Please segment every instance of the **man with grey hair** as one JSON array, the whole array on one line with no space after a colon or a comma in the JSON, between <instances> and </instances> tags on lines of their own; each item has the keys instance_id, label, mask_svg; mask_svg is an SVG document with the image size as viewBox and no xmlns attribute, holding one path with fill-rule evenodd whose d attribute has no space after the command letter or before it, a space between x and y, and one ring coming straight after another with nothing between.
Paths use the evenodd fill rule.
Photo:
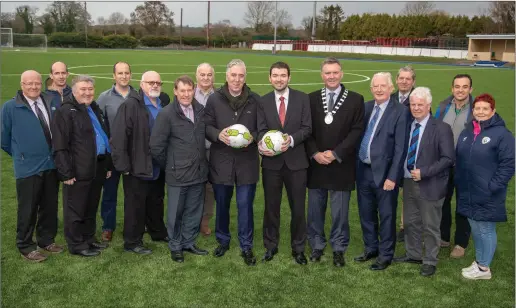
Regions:
<instances>
[{"instance_id":1,"label":"man with grey hair","mask_svg":"<svg viewBox=\"0 0 516 308\"><path fill-rule=\"evenodd\" d=\"M405 219L405 239L406 255L394 258L394 262L401 262L421 264L420 272L421 276L430 276L435 273L440 247L440 226L443 202L447 191L447 183L450 167L454 165L455 153L453 134L449 125L432 117L430 111L432 97L429 88L419 87L414 89L410 96L410 109L413 119L410 128L410 137L407 143L408 148L403 168L403 192L404 200L403 215Z\"/></svg>"},{"instance_id":2,"label":"man with grey hair","mask_svg":"<svg viewBox=\"0 0 516 308\"><path fill-rule=\"evenodd\" d=\"M96 223L96 214L104 181L111 176L112 165L111 160L108 130L99 107L94 100L94 81L91 77L84 75L78 75L72 81L72 95L65 97L62 105L55 113L51 126L55 162L60 180L63 182L63 200L64 232L70 254L88 257L99 255L99 251L107 248L107 244L100 243L95 239Z\"/></svg>"},{"instance_id":3,"label":"man with grey hair","mask_svg":"<svg viewBox=\"0 0 516 308\"><path fill-rule=\"evenodd\" d=\"M40 74L32 69L22 73L20 83L21 88L12 99L3 104L1 114L1 147L7 154L13 158L14 174L16 181L17 210L16 245L23 258L32 262L40 262L46 260L47 256L38 250L38 246L48 253L59 253L63 251L63 247L54 243L58 225L58 200L59 184L52 154L52 136L50 130L53 114L60 104L61 100L42 93L42 78ZM36 230L36 244L32 239Z\"/></svg>"},{"instance_id":4,"label":"man with grey hair","mask_svg":"<svg viewBox=\"0 0 516 308\"><path fill-rule=\"evenodd\" d=\"M398 90L391 95L391 99L396 102L401 103L408 107L409 105L409 101L408 99L410 94L413 90L415 85L416 79L416 74L413 68L409 65L399 68L396 78L396 83Z\"/></svg>"},{"instance_id":5,"label":"man with grey hair","mask_svg":"<svg viewBox=\"0 0 516 308\"><path fill-rule=\"evenodd\" d=\"M359 147L357 165L357 199L365 249L363 254L354 259L358 262L365 262L377 256L376 262L371 265L371 270L384 270L390 265L394 254L396 229L396 210L399 186L402 178L402 166L404 158L408 113L408 109L404 106L391 101L390 96L393 90L392 78L390 73L381 72L374 75L371 81L371 89L374 99L365 104L365 118L366 128Z\"/></svg>"},{"instance_id":6,"label":"man with grey hair","mask_svg":"<svg viewBox=\"0 0 516 308\"><path fill-rule=\"evenodd\" d=\"M206 137L212 144L210 150L210 167L209 180L213 187L216 204L216 218L215 235L219 244L214 253L216 257L222 257L229 248L231 236L229 229L230 207L233 191L236 185L236 200L238 211L238 236L244 262L248 265L256 265L256 259L252 251L254 227L253 212L253 205L259 174L259 158L256 140L258 131L257 124L257 109L260 98L245 84L246 76L246 68L244 62L238 59L229 61L226 72L226 83L208 98L205 110ZM234 124L244 125L251 133L253 139L245 148L231 148L227 129Z\"/></svg>"},{"instance_id":7,"label":"man with grey hair","mask_svg":"<svg viewBox=\"0 0 516 308\"><path fill-rule=\"evenodd\" d=\"M200 63L196 70L196 75L197 85L194 91L195 100L205 107L206 103L210 95L214 94L214 87L215 73L213 67L208 63ZM201 223L201 227L200 231L203 235L207 236L211 234L211 230L209 227L209 221L213 215L214 207L214 196L213 189L210 183L208 181L206 184L204 206L203 217ZM206 156L209 160L211 143L207 140L205 142L206 152Z\"/></svg>"},{"instance_id":8,"label":"man with grey hair","mask_svg":"<svg viewBox=\"0 0 516 308\"><path fill-rule=\"evenodd\" d=\"M111 144L113 149L113 162L116 170L123 174L124 200L124 250L138 254L145 255L153 253L143 245L143 236L146 226L149 234L154 241L168 242L167 230L164 224L164 182L165 176L157 162L152 159L150 148L150 136L158 113L162 108L159 97L161 92L162 81L160 75L154 71L147 71L142 76L139 92L132 91L127 99L119 108L113 124Z\"/></svg>"}]
</instances>

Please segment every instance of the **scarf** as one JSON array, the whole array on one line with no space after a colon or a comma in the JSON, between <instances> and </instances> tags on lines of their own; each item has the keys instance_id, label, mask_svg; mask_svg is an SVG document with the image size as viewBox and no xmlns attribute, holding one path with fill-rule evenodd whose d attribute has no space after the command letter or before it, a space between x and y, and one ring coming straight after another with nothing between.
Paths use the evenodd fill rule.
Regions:
<instances>
[{"instance_id":1,"label":"scarf","mask_svg":"<svg viewBox=\"0 0 516 308\"><path fill-rule=\"evenodd\" d=\"M230 107L235 111L236 111L245 105L249 96L250 88L245 84L244 83L243 88L241 94L235 97L229 93L228 83L226 82L221 88L222 94L228 99Z\"/></svg>"},{"instance_id":2,"label":"scarf","mask_svg":"<svg viewBox=\"0 0 516 308\"><path fill-rule=\"evenodd\" d=\"M481 128L480 123L475 120L473 122L472 120L473 126L474 140L476 140L476 137L480 134L481 130Z\"/></svg>"}]
</instances>

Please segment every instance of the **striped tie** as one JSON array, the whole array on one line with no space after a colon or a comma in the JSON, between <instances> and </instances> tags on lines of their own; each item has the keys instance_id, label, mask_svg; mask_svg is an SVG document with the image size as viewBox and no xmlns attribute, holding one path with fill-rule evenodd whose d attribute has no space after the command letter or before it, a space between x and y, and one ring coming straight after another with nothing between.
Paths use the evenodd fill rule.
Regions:
<instances>
[{"instance_id":1,"label":"striped tie","mask_svg":"<svg viewBox=\"0 0 516 308\"><path fill-rule=\"evenodd\" d=\"M373 131L380 114L380 108L377 104L374 109L375 113L373 117L370 121L361 143L359 151L359 157L361 161L365 161L367 159L368 155L367 155L370 138L372 137Z\"/></svg>"},{"instance_id":2,"label":"striped tie","mask_svg":"<svg viewBox=\"0 0 516 308\"><path fill-rule=\"evenodd\" d=\"M411 136L410 144L407 157L407 168L409 171L414 169L415 165L417 148L419 139L419 134L421 125L418 123L416 123L415 128Z\"/></svg>"}]
</instances>

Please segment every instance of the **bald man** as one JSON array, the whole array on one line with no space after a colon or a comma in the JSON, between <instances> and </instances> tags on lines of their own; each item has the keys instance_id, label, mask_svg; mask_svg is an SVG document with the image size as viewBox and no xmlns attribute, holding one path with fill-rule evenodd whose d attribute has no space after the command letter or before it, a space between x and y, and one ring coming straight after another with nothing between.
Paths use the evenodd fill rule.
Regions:
<instances>
[{"instance_id":1,"label":"bald man","mask_svg":"<svg viewBox=\"0 0 516 308\"><path fill-rule=\"evenodd\" d=\"M214 85L215 73L213 67L208 63L202 63L197 67L196 76L197 85L194 92L196 100L205 107L210 95L214 93ZM205 192L204 208L200 231L203 235L207 236L211 234L211 230L209 227L209 220L213 217L214 207L214 193L211 184L207 181ZM211 143L207 140L205 142L206 152L206 156L209 160Z\"/></svg>"},{"instance_id":2,"label":"bald man","mask_svg":"<svg viewBox=\"0 0 516 308\"><path fill-rule=\"evenodd\" d=\"M161 171L157 162L153 161L150 150L150 137L157 115L161 111L162 107L159 97L161 92L162 82L159 74L154 71L147 71L142 76L139 92L131 91L128 97L118 110L113 123L111 135L112 158L115 169L123 175L124 201L124 247L126 251L144 255L152 254L151 250L145 247L142 240L146 225L147 230L153 241L159 241L168 242L167 230L164 224L164 184L165 174Z\"/></svg>"},{"instance_id":3,"label":"bald man","mask_svg":"<svg viewBox=\"0 0 516 308\"><path fill-rule=\"evenodd\" d=\"M31 70L24 72L21 76L21 88L14 98L5 103L2 108L1 121L1 147L7 154L13 158L18 206L16 243L21 255L26 259L33 262L42 262L48 257L38 250L38 245L44 253L59 253L63 251L63 247L54 242L57 231L58 198L59 184L56 169L52 155L52 136L50 130L50 126L53 113L59 105L59 101L54 100L48 95L41 93L42 85L42 77L38 72ZM36 244L33 240L33 234L36 229Z\"/></svg>"},{"instance_id":4,"label":"bald man","mask_svg":"<svg viewBox=\"0 0 516 308\"><path fill-rule=\"evenodd\" d=\"M60 61L54 62L51 66L50 73L49 77L46 79L45 84L46 88L45 93L62 103L65 97L71 95L72 91L71 87L67 85L67 79L69 75L68 69L66 64Z\"/></svg>"}]
</instances>

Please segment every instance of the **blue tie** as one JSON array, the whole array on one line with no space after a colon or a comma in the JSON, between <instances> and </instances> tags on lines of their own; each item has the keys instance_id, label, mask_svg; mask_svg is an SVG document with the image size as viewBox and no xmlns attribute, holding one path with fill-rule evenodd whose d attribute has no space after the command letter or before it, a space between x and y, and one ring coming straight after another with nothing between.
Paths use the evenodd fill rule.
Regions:
<instances>
[{"instance_id":1,"label":"blue tie","mask_svg":"<svg viewBox=\"0 0 516 308\"><path fill-rule=\"evenodd\" d=\"M374 128L379 117L380 113L380 108L377 104L374 109L375 114L369 123L366 131L362 140L359 151L359 157L361 161L365 161L367 157L368 148L369 142L372 136Z\"/></svg>"},{"instance_id":2,"label":"blue tie","mask_svg":"<svg viewBox=\"0 0 516 308\"><path fill-rule=\"evenodd\" d=\"M407 169L410 171L414 169L414 168L416 157L419 138L419 134L421 125L418 123L416 123L414 131L412 133L408 152L407 157Z\"/></svg>"}]
</instances>

